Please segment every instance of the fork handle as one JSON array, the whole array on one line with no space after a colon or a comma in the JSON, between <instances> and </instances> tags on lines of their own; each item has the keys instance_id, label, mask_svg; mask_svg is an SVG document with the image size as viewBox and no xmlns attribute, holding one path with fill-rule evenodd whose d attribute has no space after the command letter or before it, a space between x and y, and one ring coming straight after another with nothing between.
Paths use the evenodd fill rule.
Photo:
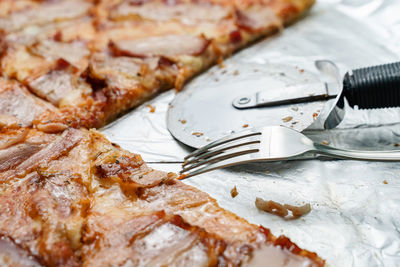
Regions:
<instances>
[{"instance_id":1,"label":"fork handle","mask_svg":"<svg viewBox=\"0 0 400 267\"><path fill-rule=\"evenodd\" d=\"M372 151L352 150L340 149L320 144L314 143L314 146L318 154L330 156L335 158L348 159L360 160L373 161L400 161L400 150L384 151Z\"/></svg>"}]
</instances>

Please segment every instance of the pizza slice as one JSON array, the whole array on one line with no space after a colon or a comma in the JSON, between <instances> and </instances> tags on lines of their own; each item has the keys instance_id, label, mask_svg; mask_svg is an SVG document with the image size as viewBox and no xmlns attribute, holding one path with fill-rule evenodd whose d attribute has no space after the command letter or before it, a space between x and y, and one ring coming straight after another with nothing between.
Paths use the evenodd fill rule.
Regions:
<instances>
[{"instance_id":1,"label":"pizza slice","mask_svg":"<svg viewBox=\"0 0 400 267\"><path fill-rule=\"evenodd\" d=\"M175 174L158 171L149 168L140 156L126 151L111 143L97 131L70 128L59 134L44 133L35 129L20 127L18 118L3 114L0 118L0 212L0 265L5 266L232 266L264 266L267 261L270 266L323 266L325 262L314 253L301 249L284 236L276 238L264 227L251 224L234 214L219 207L216 201L206 194L177 180Z\"/></svg>"},{"instance_id":2,"label":"pizza slice","mask_svg":"<svg viewBox=\"0 0 400 267\"><path fill-rule=\"evenodd\" d=\"M31 123L36 125L40 130L51 132L64 130L68 127L100 127L132 108L153 97L158 93L172 88L181 89L184 83L197 74L258 39L278 31L285 25L298 18L312 6L314 0L236 0L178 1L148 0L144 1L136 0L92 1L54 1L23 1L18 5L11 1L5 1L5 6L0 18L1 45L3 49L0 72L4 78L17 80L33 95L47 102L54 107L35 117Z\"/></svg>"}]
</instances>

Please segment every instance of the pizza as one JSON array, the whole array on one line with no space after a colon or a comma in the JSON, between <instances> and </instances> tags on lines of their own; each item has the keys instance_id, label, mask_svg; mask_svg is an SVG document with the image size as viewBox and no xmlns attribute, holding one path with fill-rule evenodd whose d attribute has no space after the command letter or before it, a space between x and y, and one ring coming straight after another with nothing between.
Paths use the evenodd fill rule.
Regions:
<instances>
[{"instance_id":1,"label":"pizza","mask_svg":"<svg viewBox=\"0 0 400 267\"><path fill-rule=\"evenodd\" d=\"M218 206L215 200L206 194L176 179L177 175L154 170L147 166L140 156L126 151L111 143L95 130L78 129L70 128L61 133L46 133L36 129L19 127L16 118L2 115L0 119L1 128L0 161L0 266L236 266L263 266L267 260L270 266L323 266L325 262L314 253L301 249L284 236L276 238L265 227L253 225Z\"/></svg>"},{"instance_id":2,"label":"pizza","mask_svg":"<svg viewBox=\"0 0 400 267\"><path fill-rule=\"evenodd\" d=\"M173 88L179 90L190 78L261 37L274 33L298 18L312 6L314 0L112 0L108 1L94 0L0 0L0 74L2 78L0 89L0 111L16 116L23 120L24 126L34 126L42 131L51 132L62 131L69 127L97 128L161 92ZM15 101L25 105L10 104L10 96Z\"/></svg>"},{"instance_id":3,"label":"pizza","mask_svg":"<svg viewBox=\"0 0 400 267\"><path fill-rule=\"evenodd\" d=\"M162 91L174 88L180 90L187 80L240 49L260 38L277 31L298 18L312 6L313 0L120 0L0 0L0 265L5 266L266 266L323 266L325 262L317 254L300 248L284 236L276 237L266 228L251 224L234 214L219 207L215 200L206 194L178 180L175 174L154 170L147 166L140 156L129 152L110 142L94 129L102 126Z\"/></svg>"}]
</instances>

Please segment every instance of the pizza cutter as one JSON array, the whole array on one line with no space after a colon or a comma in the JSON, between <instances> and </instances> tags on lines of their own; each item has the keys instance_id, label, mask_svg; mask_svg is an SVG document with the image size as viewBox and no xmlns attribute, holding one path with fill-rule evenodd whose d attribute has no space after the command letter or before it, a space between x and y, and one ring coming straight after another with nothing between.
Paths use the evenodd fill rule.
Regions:
<instances>
[{"instance_id":1,"label":"pizza cutter","mask_svg":"<svg viewBox=\"0 0 400 267\"><path fill-rule=\"evenodd\" d=\"M230 62L224 68L214 67L209 72L194 79L186 85L183 91L179 92L171 103L167 113L167 126L172 135L181 142L191 147L198 148L227 135L249 128L281 125L292 128L300 132L306 129L318 128L323 129L330 129L336 127L342 120L344 116L345 98L351 107L357 106L361 109L391 107L400 106L400 62L354 70L345 74L343 80L336 65L328 60L318 60L300 67L294 64L261 64L245 62Z\"/></svg>"}]
</instances>

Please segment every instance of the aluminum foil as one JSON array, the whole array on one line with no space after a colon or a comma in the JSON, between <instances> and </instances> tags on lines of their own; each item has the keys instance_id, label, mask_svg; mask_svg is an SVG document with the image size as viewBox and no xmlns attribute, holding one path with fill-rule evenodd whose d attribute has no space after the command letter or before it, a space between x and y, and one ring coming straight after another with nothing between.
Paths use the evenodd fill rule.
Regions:
<instances>
[{"instance_id":1,"label":"aluminum foil","mask_svg":"<svg viewBox=\"0 0 400 267\"><path fill-rule=\"evenodd\" d=\"M252 223L259 224L271 229L275 235L286 235L303 248L317 252L331 266L400 266L400 163L366 162L343 160L311 160L241 165L196 176L183 181L210 194L223 207L245 218ZM316 59L325 58L336 62L343 73L349 69L399 60L400 52L400 0L320 0L308 16L274 37L268 38L235 55L234 59L266 64L270 63L294 62L306 64ZM173 139L167 129L165 119L167 108L175 93L171 91L162 94L101 130L112 141L135 153L139 153L154 168L176 172L180 170L180 161L191 150ZM306 131L306 135L319 142L326 142L335 147L372 150L400 149L400 109L360 110L346 108L346 115L343 122L334 130L324 131L318 129ZM254 205L255 197L296 205L311 203L312 212L297 220L284 220L279 217L259 211ZM231 199L230 190L236 185L239 195ZM146 104L154 105L156 109L152 114Z\"/></svg>"}]
</instances>

